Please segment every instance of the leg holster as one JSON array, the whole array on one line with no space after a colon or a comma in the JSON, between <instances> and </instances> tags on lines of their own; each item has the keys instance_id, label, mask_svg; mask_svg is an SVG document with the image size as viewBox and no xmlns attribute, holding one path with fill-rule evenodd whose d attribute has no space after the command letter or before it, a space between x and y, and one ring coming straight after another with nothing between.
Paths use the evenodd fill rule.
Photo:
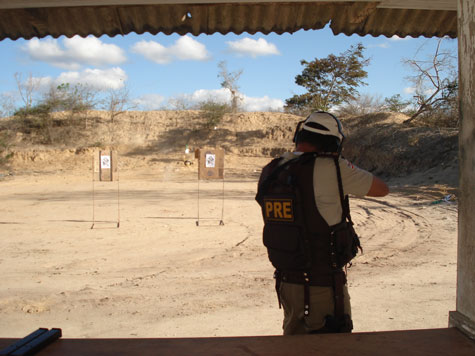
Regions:
<instances>
[{"instance_id":1,"label":"leg holster","mask_svg":"<svg viewBox=\"0 0 475 356\"><path fill-rule=\"evenodd\" d=\"M325 327L312 333L340 333L349 332L353 329L351 317L344 313L344 295L343 290L346 283L346 277L343 271L336 271L330 276L322 275L316 276L306 272L286 272L275 270L274 277L276 281L275 285L279 306L281 309L280 285L282 281L289 283L299 284L303 286L304 290L304 317L310 316L310 286L328 286L333 288L334 302L334 315L328 315L326 318Z\"/></svg>"}]
</instances>

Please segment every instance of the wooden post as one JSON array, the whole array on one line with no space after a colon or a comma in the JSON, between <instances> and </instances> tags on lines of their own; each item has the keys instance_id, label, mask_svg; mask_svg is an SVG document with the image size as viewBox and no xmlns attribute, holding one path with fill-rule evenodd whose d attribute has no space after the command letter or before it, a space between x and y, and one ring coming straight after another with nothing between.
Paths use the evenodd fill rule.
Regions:
<instances>
[{"instance_id":1,"label":"wooden post","mask_svg":"<svg viewBox=\"0 0 475 356\"><path fill-rule=\"evenodd\" d=\"M475 208L475 2L471 0L458 0L458 35L459 57L459 89L460 111L459 154L460 177L459 184L459 213L458 236L457 275L457 288L456 311L450 313L449 325L455 326L470 337L475 339L475 220L474 216Z\"/></svg>"}]
</instances>

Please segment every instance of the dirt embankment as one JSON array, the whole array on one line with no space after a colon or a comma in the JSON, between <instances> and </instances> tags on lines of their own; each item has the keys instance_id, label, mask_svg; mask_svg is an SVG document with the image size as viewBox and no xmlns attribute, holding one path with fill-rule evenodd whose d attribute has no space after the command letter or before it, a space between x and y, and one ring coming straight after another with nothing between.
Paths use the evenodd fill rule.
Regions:
<instances>
[{"instance_id":1,"label":"dirt embankment","mask_svg":"<svg viewBox=\"0 0 475 356\"><path fill-rule=\"evenodd\" d=\"M376 174L388 178L400 179L406 177L412 177L411 184L443 184L456 187L458 183L458 130L451 128L437 128L414 126L409 126L403 123L407 118L404 114L384 113L379 113L346 119L344 123L348 138L345 147L344 155L355 163Z\"/></svg>"},{"instance_id":2,"label":"dirt embankment","mask_svg":"<svg viewBox=\"0 0 475 356\"><path fill-rule=\"evenodd\" d=\"M283 113L242 113L226 115L220 124L212 128L205 128L205 120L199 111L175 111L127 112L111 120L106 113L94 111L75 121L75 125L68 125L66 116L58 114L48 131L40 131L13 118L0 120L0 131L7 148L3 150L3 157L11 155L3 170L12 172L48 169L72 169L90 163L90 156L95 149L117 148L124 160L151 159L158 160L180 160L186 146L191 149L207 146L222 147L229 156L273 157L292 149L292 139L297 122L303 118ZM414 183L426 182L456 186L458 178L457 146L458 134L457 129L450 129L409 126L403 123L407 116L393 113L380 113L342 119L347 138L343 150L344 156L363 168L389 179L411 175L416 177ZM51 143L44 145L46 133Z\"/></svg>"}]
</instances>

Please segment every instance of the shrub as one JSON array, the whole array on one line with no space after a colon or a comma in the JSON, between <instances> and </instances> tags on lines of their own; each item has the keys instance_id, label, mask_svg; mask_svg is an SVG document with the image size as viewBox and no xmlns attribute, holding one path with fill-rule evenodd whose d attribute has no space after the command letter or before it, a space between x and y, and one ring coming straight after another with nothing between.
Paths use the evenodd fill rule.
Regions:
<instances>
[{"instance_id":1,"label":"shrub","mask_svg":"<svg viewBox=\"0 0 475 356\"><path fill-rule=\"evenodd\" d=\"M408 107L411 103L408 101L404 101L401 96L400 94L396 94L390 97L386 97L384 100L384 104L385 110L393 112L406 113L407 113Z\"/></svg>"},{"instance_id":2,"label":"shrub","mask_svg":"<svg viewBox=\"0 0 475 356\"><path fill-rule=\"evenodd\" d=\"M8 161L13 155L13 153L8 153L8 149L10 145L9 143L10 139L9 135L5 132L0 132L0 166L3 165L8 162Z\"/></svg>"},{"instance_id":3,"label":"shrub","mask_svg":"<svg viewBox=\"0 0 475 356\"><path fill-rule=\"evenodd\" d=\"M382 102L380 97L367 94L361 94L354 98L350 98L343 103L337 110L338 115L343 116L358 116L367 114L371 113L380 112L383 106Z\"/></svg>"},{"instance_id":4,"label":"shrub","mask_svg":"<svg viewBox=\"0 0 475 356\"><path fill-rule=\"evenodd\" d=\"M229 105L224 103L219 103L209 100L204 102L199 105L199 109L200 109L205 120L204 125L207 129L211 129L218 125L221 121L225 114L231 112L231 109Z\"/></svg>"},{"instance_id":5,"label":"shrub","mask_svg":"<svg viewBox=\"0 0 475 356\"><path fill-rule=\"evenodd\" d=\"M72 86L66 83L55 87L53 85L42 99L37 101L36 105L26 105L16 110L13 115L17 118L18 130L21 132L35 135L40 143L44 144L63 143L68 141L70 137L80 134L76 127L85 119L86 126L87 128L87 111L93 108L95 104L94 99L97 92L87 87L79 84ZM60 115L54 114L59 112L65 113Z\"/></svg>"},{"instance_id":6,"label":"shrub","mask_svg":"<svg viewBox=\"0 0 475 356\"><path fill-rule=\"evenodd\" d=\"M23 107L15 111L14 116L18 118L19 130L21 132L29 134L33 132L37 133L40 138L40 142L46 144L52 143L51 134L52 119L51 116L51 106L47 103L41 103L37 105L29 107Z\"/></svg>"}]
</instances>

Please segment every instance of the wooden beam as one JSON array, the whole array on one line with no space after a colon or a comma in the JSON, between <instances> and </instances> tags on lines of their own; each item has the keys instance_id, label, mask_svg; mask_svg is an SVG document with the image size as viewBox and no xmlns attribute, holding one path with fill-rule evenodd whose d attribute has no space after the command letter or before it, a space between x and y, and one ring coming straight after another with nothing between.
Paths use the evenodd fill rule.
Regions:
<instances>
[{"instance_id":1,"label":"wooden beam","mask_svg":"<svg viewBox=\"0 0 475 356\"><path fill-rule=\"evenodd\" d=\"M79 338L73 339L63 338L56 341L39 352L39 355L58 356L83 356L133 355L147 356L163 355L186 356L190 355L197 356L229 355L238 356L277 356L300 355L336 356L351 355L373 355L396 356L404 355L431 356L442 355L473 356L475 352L475 343L454 328L439 329L343 334L274 336L238 337L167 338L133 338L129 339ZM18 340L13 339L0 339L0 350Z\"/></svg>"}]
</instances>

